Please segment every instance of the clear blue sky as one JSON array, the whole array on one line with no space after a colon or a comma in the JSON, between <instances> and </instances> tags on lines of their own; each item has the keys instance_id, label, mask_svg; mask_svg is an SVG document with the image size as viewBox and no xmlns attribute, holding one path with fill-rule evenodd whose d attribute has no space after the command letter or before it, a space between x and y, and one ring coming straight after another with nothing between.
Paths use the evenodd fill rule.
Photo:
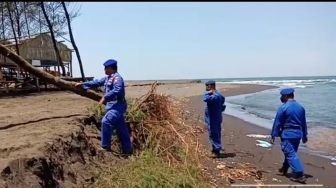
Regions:
<instances>
[{"instance_id":1,"label":"clear blue sky","mask_svg":"<svg viewBox=\"0 0 336 188\"><path fill-rule=\"evenodd\" d=\"M222 78L235 77L302 76L336 75L336 2L323 3L303 2L298 3L276 2L263 3L253 2L217 2L213 3L199 2L180 3L176 2L123 2L81 2L81 15L73 21L74 36L80 51L84 65L86 76L102 77L104 75L102 63L111 57L118 61L119 71L126 80L167 79ZM80 75L76 57L74 53L74 72L76 76Z\"/></svg>"}]
</instances>

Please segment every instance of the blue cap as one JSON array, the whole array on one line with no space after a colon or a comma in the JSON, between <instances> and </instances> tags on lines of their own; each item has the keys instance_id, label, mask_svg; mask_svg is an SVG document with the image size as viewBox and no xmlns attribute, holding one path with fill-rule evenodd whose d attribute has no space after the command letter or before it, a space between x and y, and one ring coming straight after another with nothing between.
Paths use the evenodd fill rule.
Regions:
<instances>
[{"instance_id":1,"label":"blue cap","mask_svg":"<svg viewBox=\"0 0 336 188\"><path fill-rule=\"evenodd\" d=\"M117 65L117 61L113 59L110 59L106 61L103 65L106 67Z\"/></svg>"},{"instance_id":2,"label":"blue cap","mask_svg":"<svg viewBox=\"0 0 336 188\"><path fill-rule=\"evenodd\" d=\"M215 83L215 81L214 80L210 80L206 82L205 85L214 85Z\"/></svg>"},{"instance_id":3,"label":"blue cap","mask_svg":"<svg viewBox=\"0 0 336 188\"><path fill-rule=\"evenodd\" d=\"M292 88L284 88L286 89L282 89L280 93L282 95L288 95L294 93L294 89Z\"/></svg>"}]
</instances>

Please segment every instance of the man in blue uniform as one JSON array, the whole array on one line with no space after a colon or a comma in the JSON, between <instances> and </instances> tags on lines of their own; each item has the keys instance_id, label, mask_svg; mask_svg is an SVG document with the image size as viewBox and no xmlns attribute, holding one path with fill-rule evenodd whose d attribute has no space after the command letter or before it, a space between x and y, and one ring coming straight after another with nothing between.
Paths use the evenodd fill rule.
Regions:
<instances>
[{"instance_id":1,"label":"man in blue uniform","mask_svg":"<svg viewBox=\"0 0 336 188\"><path fill-rule=\"evenodd\" d=\"M117 60L109 59L104 63L105 71L106 76L99 80L88 81L83 83L77 83L76 86L81 86L86 89L94 88L104 86L104 95L98 104L106 104L105 108L106 112L102 120L101 139L101 147L106 150L110 150L111 144L111 139L113 130L117 130L116 131L121 141L122 151L124 154L128 154L132 153L132 146L129 133L128 127L126 126L124 113L125 114L127 108L127 104L125 98L125 91L123 78L121 76L117 71Z\"/></svg>"},{"instance_id":2,"label":"man in blue uniform","mask_svg":"<svg viewBox=\"0 0 336 188\"><path fill-rule=\"evenodd\" d=\"M216 86L215 81L211 80L205 83L206 87L206 90L203 96L203 101L207 103L206 105L205 112L205 122L207 125L208 130L209 134L209 139L212 146L212 152L214 155L214 157L220 157L220 152L222 148L221 143L221 124L223 120L222 115L222 113L225 109L225 104L224 106L225 98L220 92L216 90Z\"/></svg>"},{"instance_id":3,"label":"man in blue uniform","mask_svg":"<svg viewBox=\"0 0 336 188\"><path fill-rule=\"evenodd\" d=\"M276 114L271 134L271 142L273 145L275 137L280 137L281 141L281 148L283 152L285 157L282 168L279 169L279 172L286 175L290 166L293 172L294 177L290 177L292 181L303 183L305 182L305 178L303 174L304 169L302 164L297 153L301 138L304 144L308 141L307 136L307 126L306 121L305 110L294 98L294 89L290 88L286 88L280 91L281 97L280 99L283 104L279 108Z\"/></svg>"}]
</instances>

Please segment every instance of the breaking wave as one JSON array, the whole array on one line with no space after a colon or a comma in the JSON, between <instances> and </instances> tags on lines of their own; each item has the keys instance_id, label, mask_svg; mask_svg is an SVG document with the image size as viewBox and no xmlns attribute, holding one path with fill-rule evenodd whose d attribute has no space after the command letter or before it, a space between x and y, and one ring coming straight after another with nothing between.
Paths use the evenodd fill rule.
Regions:
<instances>
[{"instance_id":1,"label":"breaking wave","mask_svg":"<svg viewBox=\"0 0 336 188\"><path fill-rule=\"evenodd\" d=\"M292 79L278 80L274 80L268 79L270 80L264 79L266 80L261 79L255 80L247 80L249 79L244 80L238 79L240 80L235 80L221 81L218 83L227 84L252 84L269 85L283 87L284 87L305 88L314 86L316 84L334 84L336 83L336 79L332 79L328 78L330 79Z\"/></svg>"}]
</instances>

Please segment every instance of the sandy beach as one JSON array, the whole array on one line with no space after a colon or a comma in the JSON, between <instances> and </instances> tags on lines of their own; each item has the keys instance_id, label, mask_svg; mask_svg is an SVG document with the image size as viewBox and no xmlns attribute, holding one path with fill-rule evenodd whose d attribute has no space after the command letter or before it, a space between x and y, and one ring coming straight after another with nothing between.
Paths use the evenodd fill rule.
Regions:
<instances>
[{"instance_id":1,"label":"sandy beach","mask_svg":"<svg viewBox=\"0 0 336 188\"><path fill-rule=\"evenodd\" d=\"M211 174L217 174L214 179L218 185L226 185L221 179L221 171L216 168L223 160L228 160L233 163L241 162L241 161L252 164L263 172L267 184L297 184L292 182L286 177L280 175L277 170L282 166L283 158L283 154L280 147L278 137L274 146L270 149L266 148L262 148L256 145L257 138L250 138L245 135L252 134L270 135L270 130L258 126L229 115L225 115L223 124L222 141L224 146L225 152L236 156L232 158L213 160L211 164L208 160L203 161L206 169L212 171ZM171 95L174 97L188 99L186 105L191 113L192 119L198 122L198 126L204 128L203 119L203 115L204 103L201 95L204 90L204 84L170 84L160 86L158 91L165 94ZM305 172L307 179L307 184L316 185L323 185L323 187L336 187L336 183L333 181L336 177L335 169L336 167L332 165L330 160L305 152L300 150L299 154L304 166ZM225 85L218 84L217 87L226 97L243 94L253 93L269 89L274 89L274 86L244 84L234 85ZM144 87L139 86L128 88L128 94L134 97L144 92L148 88ZM208 135L206 131L200 135L200 141L209 151L210 145L208 142ZM240 181L235 183L248 183L252 184L257 182ZM309 138L313 143L315 138ZM258 139L267 141L269 139Z\"/></svg>"},{"instance_id":2,"label":"sandy beach","mask_svg":"<svg viewBox=\"0 0 336 188\"><path fill-rule=\"evenodd\" d=\"M277 170L281 167L284 158L279 143L279 139L277 139L275 145L270 149L262 148L256 145L256 140L259 138L252 138L245 136L249 134L253 134L270 135L270 130L252 124L235 117L227 115L225 115L224 118L222 140L224 146L225 152L237 154L234 158L229 159L230 161L235 162L244 161L252 164L264 172L263 174L267 179L266 183L271 184L295 184L285 177L280 175ZM307 180L306 184L315 184L313 185L323 184L323 187L336 187L334 180L336 177L335 166L331 165L331 161L327 159L301 151L299 151L299 155L304 167ZM195 109L202 109L204 105L201 100L201 96L195 96L190 98L190 105ZM208 135L205 133L202 138L204 144L208 139ZM244 184L248 183L252 184L256 182L245 182L236 182ZM195 113L203 114L201 110L196 110ZM228 93L227 96L229 96L235 93ZM258 139L267 141L269 139ZM243 87L240 92L244 91ZM220 162L220 159L215 161ZM208 143L207 147L210 148Z\"/></svg>"},{"instance_id":3,"label":"sandy beach","mask_svg":"<svg viewBox=\"0 0 336 188\"><path fill-rule=\"evenodd\" d=\"M45 145L56 139L69 135L78 128L76 119L87 115L87 107L95 102L93 101L69 92L58 91L56 92L46 92L29 94L24 96L8 97L0 97L0 135L3 140L0 145L0 170L2 171L10 161L20 158L35 157L39 156ZM219 187L229 187L222 175L222 170L217 166L223 162L234 164L241 162L248 163L261 171L266 183L273 184L293 184L290 180L278 174L277 170L281 165L283 159L283 155L279 147L279 140L277 140L275 145L272 149L267 149L256 146L256 138L250 138L245 135L250 134L270 134L269 130L265 129L231 116L225 115L224 119L222 137L225 152L233 156L221 159L213 159L203 155L201 162L203 169L209 173L213 180L215 185ZM190 115L188 123L193 123L197 126L204 128L203 119L204 102L200 99L204 89L204 85L200 83L180 83L178 84L170 84L160 85L158 89L159 93L170 95L175 98L184 100L186 108ZM334 180L336 177L335 166L330 165L331 161L308 153L300 152L300 156L305 168L305 172L308 177L307 184L322 184L326 187L336 187ZM226 97L236 95L256 92L273 88L272 86L254 85L218 85L218 87ZM126 88L127 98L136 98L147 92L150 86L131 86ZM209 148L207 131L203 131L199 136L199 142L203 145L205 149ZM256 183L252 178L251 180L238 181L234 183Z\"/></svg>"}]
</instances>

